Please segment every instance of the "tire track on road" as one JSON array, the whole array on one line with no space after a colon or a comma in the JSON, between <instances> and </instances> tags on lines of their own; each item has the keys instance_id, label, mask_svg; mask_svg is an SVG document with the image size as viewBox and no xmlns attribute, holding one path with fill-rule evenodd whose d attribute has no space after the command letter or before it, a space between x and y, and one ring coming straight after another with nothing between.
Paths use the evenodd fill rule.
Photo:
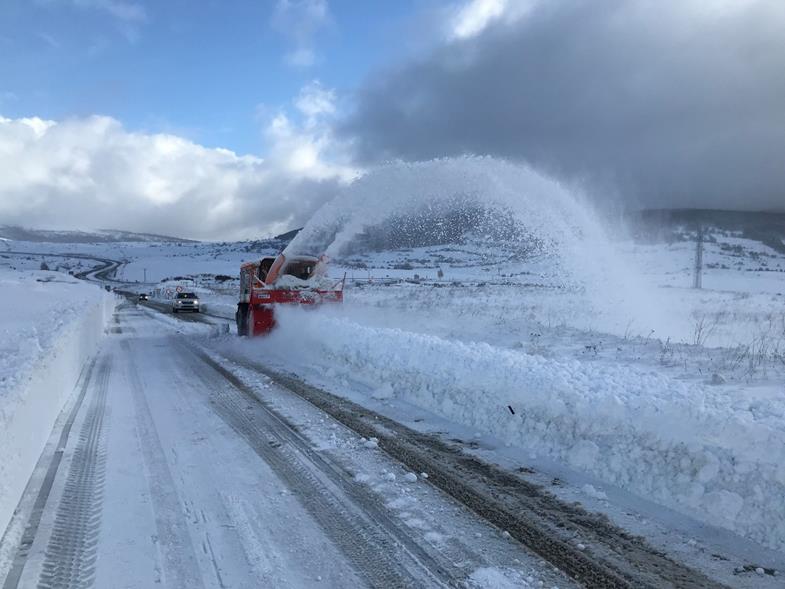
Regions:
<instances>
[{"instance_id":1,"label":"tire track on road","mask_svg":"<svg viewBox=\"0 0 785 589\"><path fill-rule=\"evenodd\" d=\"M133 352L128 341L124 340L121 345L128 359L127 370L136 412L137 427L142 454L146 469L158 538L159 552L162 558L163 571L165 579L164 585L169 588L198 589L205 586L191 536L187 525L182 502L167 462L138 371L133 361Z\"/></svg>"},{"instance_id":2,"label":"tire track on road","mask_svg":"<svg viewBox=\"0 0 785 589\"><path fill-rule=\"evenodd\" d=\"M233 375L208 357L183 345L179 345L208 370L212 369L213 374L199 374L210 393L210 403L218 415L245 439L252 448L273 470L300 500L301 504L354 565L358 573L373 587L385 588L434 586L439 587L464 587L465 573L453 569L453 565L427 552L385 513L384 509L363 492L342 469L332 464L312 447L292 426L255 396ZM216 385L216 375L224 381Z\"/></svg>"},{"instance_id":3,"label":"tire track on road","mask_svg":"<svg viewBox=\"0 0 785 589\"><path fill-rule=\"evenodd\" d=\"M85 369L81 383L79 395L64 425L58 442L35 500L10 571L7 575L2 589L17 589L29 555L37 534L42 516L49 498L53 484L62 461L63 451L67 444L73 424L82 406L84 399L91 384L96 362L94 358ZM25 494L29 493L27 488Z\"/></svg>"},{"instance_id":4,"label":"tire track on road","mask_svg":"<svg viewBox=\"0 0 785 589\"><path fill-rule=\"evenodd\" d=\"M38 585L42 589L73 589L91 587L94 579L98 539L100 528L106 458L104 422L111 358L104 358L99 366L95 392L81 429L80 436L68 473L63 494L56 512L54 526L46 550Z\"/></svg>"}]
</instances>

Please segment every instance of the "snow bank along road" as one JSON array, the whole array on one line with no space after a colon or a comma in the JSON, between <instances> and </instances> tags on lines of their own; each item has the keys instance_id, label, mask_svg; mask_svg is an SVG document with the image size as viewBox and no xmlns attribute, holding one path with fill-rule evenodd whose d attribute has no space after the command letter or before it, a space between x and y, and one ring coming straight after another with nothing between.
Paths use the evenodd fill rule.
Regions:
<instances>
[{"instance_id":1,"label":"snow bank along road","mask_svg":"<svg viewBox=\"0 0 785 589\"><path fill-rule=\"evenodd\" d=\"M102 343L105 325L112 315L116 298L102 290L62 273L36 270L18 271L0 267L0 420L0 535L6 527L63 405L68 401L83 364L96 353Z\"/></svg>"}]
</instances>

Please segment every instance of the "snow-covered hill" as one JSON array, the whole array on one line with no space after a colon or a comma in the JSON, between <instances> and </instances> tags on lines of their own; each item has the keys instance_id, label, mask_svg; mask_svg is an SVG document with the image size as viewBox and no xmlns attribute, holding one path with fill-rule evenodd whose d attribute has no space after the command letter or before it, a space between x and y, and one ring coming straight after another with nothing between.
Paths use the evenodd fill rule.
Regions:
<instances>
[{"instance_id":1,"label":"snow-covered hill","mask_svg":"<svg viewBox=\"0 0 785 589\"><path fill-rule=\"evenodd\" d=\"M154 242L177 243L191 242L192 240L162 235L107 229L88 231L31 229L18 226L2 225L0 229L0 239L27 242L40 242L56 244L75 243L108 243L131 242Z\"/></svg>"}]
</instances>

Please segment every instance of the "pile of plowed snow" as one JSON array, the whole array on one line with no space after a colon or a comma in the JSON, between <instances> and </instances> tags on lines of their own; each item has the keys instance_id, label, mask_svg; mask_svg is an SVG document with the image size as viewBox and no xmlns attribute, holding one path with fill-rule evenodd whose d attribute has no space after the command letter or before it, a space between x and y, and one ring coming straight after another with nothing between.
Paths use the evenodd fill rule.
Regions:
<instances>
[{"instance_id":1,"label":"pile of plowed snow","mask_svg":"<svg viewBox=\"0 0 785 589\"><path fill-rule=\"evenodd\" d=\"M279 329L268 338L255 342L252 353L278 359L294 368L317 370L335 382L337 392L348 382L386 383L388 394L516 446L555 458L635 493L776 548L785 548L785 512L780 508L785 489L785 404L780 395L766 395L751 405L743 403L725 389L680 381L654 370L637 366L545 357L482 343L452 341L427 334L362 325L342 317L293 310L279 313Z\"/></svg>"},{"instance_id":2,"label":"pile of plowed snow","mask_svg":"<svg viewBox=\"0 0 785 589\"><path fill-rule=\"evenodd\" d=\"M0 532L5 529L62 407L73 391L83 365L96 350L115 302L115 297L93 285L82 282L62 273L33 271L23 272L0 269L0 440Z\"/></svg>"}]
</instances>

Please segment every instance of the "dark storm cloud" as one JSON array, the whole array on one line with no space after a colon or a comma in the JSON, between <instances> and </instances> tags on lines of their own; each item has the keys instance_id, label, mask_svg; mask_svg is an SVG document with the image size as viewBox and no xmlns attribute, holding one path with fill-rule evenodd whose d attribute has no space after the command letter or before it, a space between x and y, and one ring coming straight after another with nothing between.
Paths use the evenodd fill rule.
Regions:
<instances>
[{"instance_id":1,"label":"dark storm cloud","mask_svg":"<svg viewBox=\"0 0 785 589\"><path fill-rule=\"evenodd\" d=\"M539 3L528 16L516 22L498 22L470 40L449 43L423 59L374 76L359 92L357 109L341 130L354 141L358 157L367 163L391 158L422 159L464 153L487 154L525 160L572 181L584 181L593 194L616 194L637 206L700 206L724 208L785 209L785 3L780 0L715 1L681 0L549 0Z\"/></svg>"}]
</instances>

